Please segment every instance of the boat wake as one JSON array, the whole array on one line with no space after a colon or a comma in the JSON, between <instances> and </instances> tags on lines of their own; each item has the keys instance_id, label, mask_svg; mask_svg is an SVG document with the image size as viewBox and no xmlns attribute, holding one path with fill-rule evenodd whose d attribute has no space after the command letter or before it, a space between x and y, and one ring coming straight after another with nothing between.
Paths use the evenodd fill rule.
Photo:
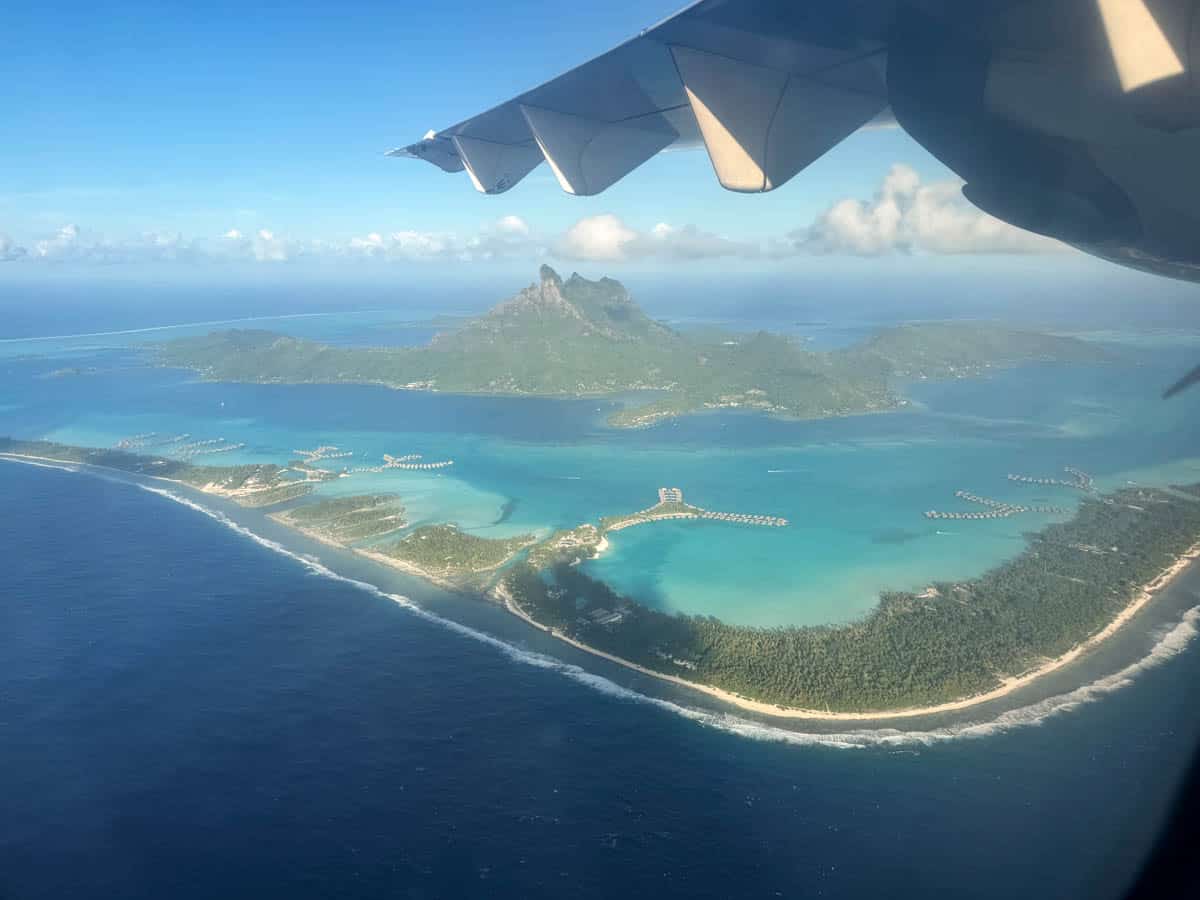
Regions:
<instances>
[{"instance_id":1,"label":"boat wake","mask_svg":"<svg viewBox=\"0 0 1200 900\"><path fill-rule=\"evenodd\" d=\"M256 316L161 325L124 329L93 332L52 335L42 335L0 339L0 344L35 342L130 335L194 327L204 327L263 321L321 317L335 315L339 313L315 312L313 313L295 313L278 315Z\"/></svg>"},{"instance_id":2,"label":"boat wake","mask_svg":"<svg viewBox=\"0 0 1200 900\"><path fill-rule=\"evenodd\" d=\"M205 506L173 491L138 483L138 487L203 514L265 548L294 560L314 575L347 584L371 594L391 600L415 616L497 650L516 663L554 671L607 696L653 706L709 727L750 739L806 746L822 746L847 749L859 748L928 746L952 740L984 737L1035 725L1096 701L1131 684L1137 676L1181 654L1200 632L1200 605L1187 610L1177 624L1160 632L1149 654L1114 673L1077 688L1016 709L1008 710L988 720L957 723L926 730L891 728L850 729L839 732L807 732L761 722L730 713L714 712L639 693L607 678L540 652L528 650L427 610L403 595L385 592L373 584L339 574L312 557L294 551L247 528L220 511Z\"/></svg>"}]
</instances>

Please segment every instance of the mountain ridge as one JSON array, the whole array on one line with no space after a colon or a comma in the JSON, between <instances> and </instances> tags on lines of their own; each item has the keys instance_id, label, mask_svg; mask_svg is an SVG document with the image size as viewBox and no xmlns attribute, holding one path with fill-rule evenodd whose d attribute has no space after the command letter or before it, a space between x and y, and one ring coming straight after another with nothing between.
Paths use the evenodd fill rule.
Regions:
<instances>
[{"instance_id":1,"label":"mountain ridge","mask_svg":"<svg viewBox=\"0 0 1200 900\"><path fill-rule=\"evenodd\" d=\"M226 331L168 342L159 348L160 363L193 369L209 379L284 383L327 382L371 383L399 389L499 395L594 396L655 392L654 399L616 411L608 422L621 427L644 427L662 419L707 409L737 408L801 418L821 418L894 409L907 403L890 386L893 375L912 378L965 377L1027 361L1074 361L1099 357L1098 349L1080 340L975 323L935 323L889 327L858 346L832 351L813 351L790 337L767 332L688 335L648 317L621 282L608 278L589 280L573 272L565 281L552 267L543 264L537 281L455 329L439 333L427 347L340 347L261 331Z\"/></svg>"}]
</instances>

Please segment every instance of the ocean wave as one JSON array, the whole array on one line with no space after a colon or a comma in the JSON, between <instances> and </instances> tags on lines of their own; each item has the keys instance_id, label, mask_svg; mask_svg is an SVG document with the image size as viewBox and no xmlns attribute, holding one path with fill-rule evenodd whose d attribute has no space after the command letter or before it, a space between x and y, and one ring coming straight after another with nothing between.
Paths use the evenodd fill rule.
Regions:
<instances>
[{"instance_id":1,"label":"ocean wave","mask_svg":"<svg viewBox=\"0 0 1200 900\"><path fill-rule=\"evenodd\" d=\"M1183 652L1200 631L1200 606L1189 608L1176 625L1159 630L1150 653L1116 672L1069 691L1002 713L988 720L957 723L926 730L879 728L852 729L841 732L807 732L747 719L739 715L699 709L632 690L602 676L543 653L528 650L425 609L403 595L386 592L371 583L343 576L311 557L294 552L277 542L258 534L219 512L172 491L139 483L141 488L209 516L237 533L304 566L310 573L349 585L394 602L419 618L496 649L515 662L555 672L607 696L656 707L709 727L749 739L805 746L822 746L843 749L879 747L929 746L947 741L985 737L1035 725L1098 700L1131 684L1138 675L1158 666Z\"/></svg>"}]
</instances>

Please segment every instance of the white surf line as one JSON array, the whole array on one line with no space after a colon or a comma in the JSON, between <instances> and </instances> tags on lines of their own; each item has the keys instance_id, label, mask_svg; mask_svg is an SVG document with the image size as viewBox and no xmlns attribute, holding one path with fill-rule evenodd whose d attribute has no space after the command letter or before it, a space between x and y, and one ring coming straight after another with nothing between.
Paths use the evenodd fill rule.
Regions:
<instances>
[{"instance_id":1,"label":"white surf line","mask_svg":"<svg viewBox=\"0 0 1200 900\"><path fill-rule=\"evenodd\" d=\"M755 721L730 713L708 711L640 693L575 665L536 651L530 651L424 609L403 595L385 592L373 584L340 575L310 556L297 553L237 523L225 514L168 490L112 477L204 514L257 544L299 562L309 573L353 586L378 597L389 599L418 617L497 650L515 662L557 672L600 693L623 700L654 706L705 726L749 739L801 746L824 746L840 749L927 746L968 738L982 738L1036 725L1099 700L1132 684L1136 677L1180 655L1200 633L1200 606L1189 608L1175 625L1160 631L1153 647L1144 657L1111 674L1074 689L1019 708L1008 710L989 720L962 722L926 730L904 730L893 727L856 729L838 732L804 732ZM102 477L106 476L86 469L62 469ZM7 457L11 461L57 468L23 459Z\"/></svg>"},{"instance_id":2,"label":"white surf line","mask_svg":"<svg viewBox=\"0 0 1200 900\"><path fill-rule=\"evenodd\" d=\"M81 471L80 467L66 462L59 464L44 462L26 458L15 458L11 456L0 454L0 461L4 461L12 463L21 463L42 468L51 469L68 472L77 473Z\"/></svg>"},{"instance_id":3,"label":"white surf line","mask_svg":"<svg viewBox=\"0 0 1200 900\"><path fill-rule=\"evenodd\" d=\"M13 338L0 338L0 344L31 342L126 335L161 331L182 328L234 324L245 322L279 320L352 314L370 311L351 311L304 313L246 317L240 318L183 323L99 332L58 335L49 335Z\"/></svg>"}]
</instances>

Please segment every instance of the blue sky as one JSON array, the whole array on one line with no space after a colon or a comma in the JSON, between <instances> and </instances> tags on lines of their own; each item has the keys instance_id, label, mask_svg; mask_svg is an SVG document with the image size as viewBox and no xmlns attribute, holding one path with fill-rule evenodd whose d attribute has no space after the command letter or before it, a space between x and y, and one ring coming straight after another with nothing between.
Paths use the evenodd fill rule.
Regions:
<instances>
[{"instance_id":1,"label":"blue sky","mask_svg":"<svg viewBox=\"0 0 1200 900\"><path fill-rule=\"evenodd\" d=\"M713 263L759 269L798 264L771 254L841 201L858 201L841 231L821 235L822 253L876 259L896 251L888 236L875 234L881 194L953 214L944 232L917 243L917 255L928 262L969 249L1032 251L1028 264L1054 268L1064 257L1022 236L999 234L959 199L952 175L898 129L861 131L773 194L745 196L721 190L702 150L660 155L600 197L582 198L562 194L545 165L502 197L475 194L464 174L448 175L419 162L384 158L383 151L466 117L602 52L677 8L679 0L558 2L511 0L505 4L353 3L225 4L101 3L16 6L7 10L0 38L0 79L8 86L0 177L0 260L0 276L37 269L119 263L134 270L185 257L191 270L217 264L214 248L236 245L246 263L284 263L329 256L342 265L486 262L493 247L508 265L522 265L547 254L618 267ZM177 247L202 249L198 256L174 252ZM979 243L955 243L963 233Z\"/></svg>"}]
</instances>

